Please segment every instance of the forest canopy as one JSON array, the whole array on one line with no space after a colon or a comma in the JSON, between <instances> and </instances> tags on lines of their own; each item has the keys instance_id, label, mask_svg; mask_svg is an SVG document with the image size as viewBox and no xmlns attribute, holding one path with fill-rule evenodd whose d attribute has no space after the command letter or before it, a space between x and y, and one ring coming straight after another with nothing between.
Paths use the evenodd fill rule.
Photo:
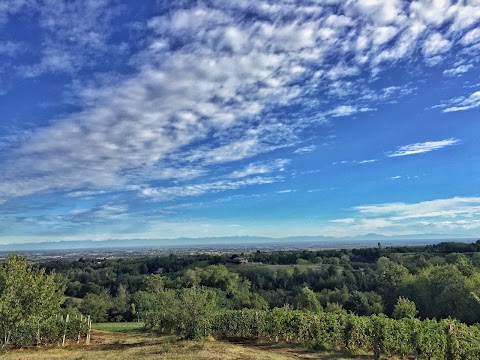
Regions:
<instances>
[{"instance_id":1,"label":"forest canopy","mask_svg":"<svg viewBox=\"0 0 480 360\"><path fill-rule=\"evenodd\" d=\"M359 315L383 314L389 316L394 316L395 305L400 298L415 304L416 317L441 319L451 317L470 324L480 321L480 305L475 299L480 288L480 240L475 243L442 243L435 245L408 247L382 247L359 249L252 252L241 254L249 263L238 265L230 263L231 254L212 255L208 254L189 255L175 254L147 257L108 259L84 258L75 261L61 260L43 264L49 272L54 270L66 279L66 296L84 299L80 308L81 312L92 314L96 321L118 321L131 320L142 315L151 304L151 295L160 289L175 290L197 287L202 287L214 292L219 306L225 309L270 309L287 304L296 309L312 309L336 306ZM73 306L79 302L67 301L67 306Z\"/></svg>"}]
</instances>

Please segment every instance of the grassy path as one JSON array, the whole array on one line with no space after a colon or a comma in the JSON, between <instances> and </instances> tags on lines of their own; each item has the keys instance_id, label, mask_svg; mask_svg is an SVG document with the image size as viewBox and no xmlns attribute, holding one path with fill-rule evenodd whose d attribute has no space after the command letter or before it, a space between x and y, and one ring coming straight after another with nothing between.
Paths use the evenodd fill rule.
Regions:
<instances>
[{"instance_id":1,"label":"grassy path","mask_svg":"<svg viewBox=\"0 0 480 360\"><path fill-rule=\"evenodd\" d=\"M309 359L337 360L342 359L335 355L331 355L304 352L296 349L278 347L266 344L235 343L211 340L197 341L183 341L173 336L160 336L150 333L141 331L143 324L133 323L118 323L116 324L96 324L92 333L92 343L88 345L71 344L63 348L59 347L49 348L36 348L12 350L0 355L0 359L75 359L96 360L103 359L112 360L117 359L121 360L142 359L219 360L268 360Z\"/></svg>"}]
</instances>

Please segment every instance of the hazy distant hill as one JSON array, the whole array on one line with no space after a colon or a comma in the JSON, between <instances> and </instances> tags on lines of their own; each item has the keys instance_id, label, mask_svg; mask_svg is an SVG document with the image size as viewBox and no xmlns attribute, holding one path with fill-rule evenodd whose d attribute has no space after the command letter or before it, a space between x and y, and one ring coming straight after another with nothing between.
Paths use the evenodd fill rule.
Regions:
<instances>
[{"instance_id":1,"label":"hazy distant hill","mask_svg":"<svg viewBox=\"0 0 480 360\"><path fill-rule=\"evenodd\" d=\"M464 241L469 242L476 239L470 238L461 238L457 235L439 234L430 234L399 236L391 237L378 234L366 234L359 236L339 238L319 236L298 236L278 238L247 236L221 237L184 238L170 239L135 239L123 240L115 239L100 241L89 240L45 242L16 244L6 244L0 245L0 251L24 251L57 250L101 249L116 248L154 248L217 247L235 247L244 248L248 247L257 248L279 246L302 246L306 247L315 246L329 248L356 247L375 246L378 241L385 245L429 244L447 240Z\"/></svg>"}]
</instances>

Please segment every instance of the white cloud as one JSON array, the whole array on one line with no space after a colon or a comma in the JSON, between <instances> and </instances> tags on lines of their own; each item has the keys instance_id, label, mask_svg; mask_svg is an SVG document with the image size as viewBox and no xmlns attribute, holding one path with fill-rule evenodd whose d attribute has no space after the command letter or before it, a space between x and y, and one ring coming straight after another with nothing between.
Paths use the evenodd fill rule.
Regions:
<instances>
[{"instance_id":1,"label":"white cloud","mask_svg":"<svg viewBox=\"0 0 480 360\"><path fill-rule=\"evenodd\" d=\"M452 138L439 141L432 141L421 143L416 143L398 147L397 150L387 155L389 157L398 157L417 154L424 153L432 151L441 149L445 147L458 144L460 140Z\"/></svg>"},{"instance_id":2,"label":"white cloud","mask_svg":"<svg viewBox=\"0 0 480 360\"><path fill-rule=\"evenodd\" d=\"M10 16L14 15L27 8L30 8L33 4L34 3L30 0L8 0L1 3L0 4L0 25L1 25L7 21L9 17Z\"/></svg>"},{"instance_id":3,"label":"white cloud","mask_svg":"<svg viewBox=\"0 0 480 360\"><path fill-rule=\"evenodd\" d=\"M63 119L51 126L37 131L16 154L17 160L11 167L11 172L22 171L39 174L36 179L22 183L5 181L0 188L0 195L7 196L26 195L51 188L70 189L93 186L116 186L125 181L124 174L140 168L163 168L160 162L175 154L178 160L209 164L238 160L280 147L288 146L293 137L292 129L276 121L253 126L240 120L258 115L266 104L286 101L299 92L295 87L271 86L257 87L257 83L270 78L286 84L297 75L285 72L292 64L285 54L265 53L261 44L246 55L231 56L230 51L218 52L216 48L203 47L214 37L224 36L215 30L206 35L196 34L189 28L185 37L194 37L193 48L177 51L173 56L165 59L158 68L144 63L139 73L112 86L84 91L81 96L90 106L83 111ZM182 147L193 142L205 140L207 134L213 134L224 142L212 147L213 141L205 142L207 149L187 156L180 151ZM145 56L154 63L158 55L147 50ZM162 35L171 28L154 28ZM185 16L196 17L195 10ZM244 133L243 138L235 135ZM149 170L152 176L156 171Z\"/></svg>"},{"instance_id":4,"label":"white cloud","mask_svg":"<svg viewBox=\"0 0 480 360\"><path fill-rule=\"evenodd\" d=\"M351 224L355 223L356 219L354 218L340 218L342 219L337 219L331 220L332 223L347 224Z\"/></svg>"},{"instance_id":5,"label":"white cloud","mask_svg":"<svg viewBox=\"0 0 480 360\"><path fill-rule=\"evenodd\" d=\"M453 23L450 28L451 32L467 29L479 22L479 5L478 1L475 0L471 1L467 1L466 4L460 3L455 4L451 6L450 10L454 15L454 19Z\"/></svg>"},{"instance_id":6,"label":"white cloud","mask_svg":"<svg viewBox=\"0 0 480 360\"><path fill-rule=\"evenodd\" d=\"M308 146L302 147L295 150L294 153L297 154L303 154L315 151L317 147L316 145L310 145Z\"/></svg>"},{"instance_id":7,"label":"white cloud","mask_svg":"<svg viewBox=\"0 0 480 360\"><path fill-rule=\"evenodd\" d=\"M120 220L128 218L128 212L129 208L128 205L122 204L101 204L103 205L96 206L89 208L79 208L70 210L66 215L61 215L60 217L62 220L74 223L88 223L94 221L104 221L106 222L114 220Z\"/></svg>"},{"instance_id":8,"label":"white cloud","mask_svg":"<svg viewBox=\"0 0 480 360\"><path fill-rule=\"evenodd\" d=\"M384 26L375 29L373 35L373 43L375 46L379 46L385 44L394 38L397 34L399 30L399 29L393 26Z\"/></svg>"},{"instance_id":9,"label":"white cloud","mask_svg":"<svg viewBox=\"0 0 480 360\"><path fill-rule=\"evenodd\" d=\"M414 1L410 3L410 9L412 13L416 17L420 18L424 23L438 27L444 23L454 15L454 9L450 0L427 0L425 1Z\"/></svg>"},{"instance_id":10,"label":"white cloud","mask_svg":"<svg viewBox=\"0 0 480 360\"><path fill-rule=\"evenodd\" d=\"M112 1L108 0L98 0L93 2L45 0L41 2L25 1L25 5L35 17L41 30L42 40L40 44L40 52L27 63L19 62L18 70L21 75L27 77L36 77L46 73L73 73L85 67L91 67L108 52L113 51L119 55L118 50L113 44L109 44L109 38L114 29L111 24L112 19L119 13Z\"/></svg>"},{"instance_id":11,"label":"white cloud","mask_svg":"<svg viewBox=\"0 0 480 360\"><path fill-rule=\"evenodd\" d=\"M240 180L223 180L206 183L192 184L181 186L150 188L141 189L141 195L152 199L156 201L167 201L182 197L193 196L199 196L208 193L216 193L230 190L234 190L248 186L270 184L280 181L282 178L274 177L256 177Z\"/></svg>"},{"instance_id":12,"label":"white cloud","mask_svg":"<svg viewBox=\"0 0 480 360\"><path fill-rule=\"evenodd\" d=\"M11 57L22 51L22 46L20 43L9 41L0 41L0 55Z\"/></svg>"},{"instance_id":13,"label":"white cloud","mask_svg":"<svg viewBox=\"0 0 480 360\"><path fill-rule=\"evenodd\" d=\"M341 236L356 234L357 235L375 232L379 232L385 235L391 235L437 233L457 234L463 236L471 236L480 230L480 197L454 197L445 199L438 199L413 203L388 203L358 206L351 208L355 216L330 220L335 225L324 228L325 233Z\"/></svg>"},{"instance_id":14,"label":"white cloud","mask_svg":"<svg viewBox=\"0 0 480 360\"><path fill-rule=\"evenodd\" d=\"M284 171L285 167L291 160L285 159L278 159L274 161L266 163L264 162L260 162L248 164L245 168L233 172L228 176L231 178L241 178L254 175L263 174L269 173L275 171Z\"/></svg>"},{"instance_id":15,"label":"white cloud","mask_svg":"<svg viewBox=\"0 0 480 360\"><path fill-rule=\"evenodd\" d=\"M480 215L480 197L455 197L447 199L439 199L410 204L402 203L389 203L373 205L358 206L353 208L361 214L371 216L389 216L395 220L401 220L417 218L444 218L471 217Z\"/></svg>"},{"instance_id":16,"label":"white cloud","mask_svg":"<svg viewBox=\"0 0 480 360\"><path fill-rule=\"evenodd\" d=\"M471 30L464 35L460 40L460 43L464 45L471 45L480 42L480 28L476 28L472 30Z\"/></svg>"},{"instance_id":17,"label":"white cloud","mask_svg":"<svg viewBox=\"0 0 480 360\"><path fill-rule=\"evenodd\" d=\"M480 91L477 91L466 97L463 97L452 99L439 107L449 106L443 110L443 112L452 112L469 110L475 108L480 107Z\"/></svg>"},{"instance_id":18,"label":"white cloud","mask_svg":"<svg viewBox=\"0 0 480 360\"><path fill-rule=\"evenodd\" d=\"M331 115L335 117L346 116L353 114L357 112L357 109L354 107L346 105L342 105L337 107L331 111Z\"/></svg>"},{"instance_id":19,"label":"white cloud","mask_svg":"<svg viewBox=\"0 0 480 360\"><path fill-rule=\"evenodd\" d=\"M377 22L381 24L386 24L395 22L403 20L403 16L401 16L402 10L402 2L398 0L387 1L379 0L354 0L349 3L352 4L352 8L358 11L362 15L367 17L374 22Z\"/></svg>"},{"instance_id":20,"label":"white cloud","mask_svg":"<svg viewBox=\"0 0 480 360\"><path fill-rule=\"evenodd\" d=\"M364 164L377 162L379 160L375 159L366 159L368 160L364 160L357 162L360 164Z\"/></svg>"},{"instance_id":21,"label":"white cloud","mask_svg":"<svg viewBox=\"0 0 480 360\"><path fill-rule=\"evenodd\" d=\"M450 50L452 46L451 42L447 39L444 38L441 34L437 33L433 33L424 41L423 46L423 52L427 57L431 57L438 54L442 54Z\"/></svg>"},{"instance_id":22,"label":"white cloud","mask_svg":"<svg viewBox=\"0 0 480 360\"><path fill-rule=\"evenodd\" d=\"M335 108L329 112L328 111L328 115L330 115L334 117L340 117L352 115L359 112L366 112L375 110L367 107L358 108L353 106L347 105L340 105Z\"/></svg>"},{"instance_id":23,"label":"white cloud","mask_svg":"<svg viewBox=\"0 0 480 360\"><path fill-rule=\"evenodd\" d=\"M323 188L311 189L306 192L311 193L325 191L334 190L339 189L335 187L331 187L329 188Z\"/></svg>"},{"instance_id":24,"label":"white cloud","mask_svg":"<svg viewBox=\"0 0 480 360\"><path fill-rule=\"evenodd\" d=\"M88 198L86 199L92 198L98 195L101 195L106 193L106 191L77 191L69 193L68 192L65 196L67 197L74 198Z\"/></svg>"},{"instance_id":25,"label":"white cloud","mask_svg":"<svg viewBox=\"0 0 480 360\"><path fill-rule=\"evenodd\" d=\"M467 65L460 65L455 68L445 70L444 72L443 70L443 75L448 76L455 76L461 74L468 73L466 72L470 71L473 67L472 63Z\"/></svg>"}]
</instances>

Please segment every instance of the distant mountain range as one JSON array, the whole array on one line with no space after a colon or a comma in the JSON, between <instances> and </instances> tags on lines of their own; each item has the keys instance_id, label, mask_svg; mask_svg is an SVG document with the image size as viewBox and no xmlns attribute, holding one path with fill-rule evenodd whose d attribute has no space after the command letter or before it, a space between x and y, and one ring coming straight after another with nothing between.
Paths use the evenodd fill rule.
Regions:
<instances>
[{"instance_id":1,"label":"distant mountain range","mask_svg":"<svg viewBox=\"0 0 480 360\"><path fill-rule=\"evenodd\" d=\"M4 252L17 251L47 251L58 250L63 251L89 249L116 249L139 248L195 248L204 247L220 248L224 247L233 248L244 248L249 247L253 248L288 247L316 247L331 248L375 246L377 242L382 242L383 246L396 245L432 244L444 241L454 241L471 242L477 240L473 238L468 238L457 235L441 234L432 234L389 236L373 233L357 236L340 238L320 236L297 236L278 238L247 236L217 237L188 238L184 237L175 239L131 239L125 240L115 239L100 241L89 240L41 242L35 243L0 244L0 251Z\"/></svg>"}]
</instances>

